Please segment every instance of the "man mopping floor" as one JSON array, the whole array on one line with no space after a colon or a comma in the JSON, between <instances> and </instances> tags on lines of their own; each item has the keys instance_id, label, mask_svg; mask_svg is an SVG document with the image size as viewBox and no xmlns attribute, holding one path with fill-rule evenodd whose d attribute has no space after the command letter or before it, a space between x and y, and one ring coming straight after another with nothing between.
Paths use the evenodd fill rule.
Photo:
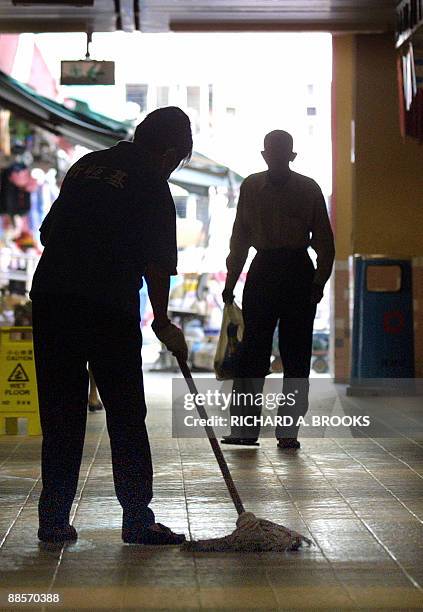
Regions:
<instances>
[{"instance_id":1,"label":"man mopping floor","mask_svg":"<svg viewBox=\"0 0 423 612\"><path fill-rule=\"evenodd\" d=\"M294 425L290 427L277 427L276 434L281 449L299 449L297 418L307 413L313 326L317 303L322 299L324 287L330 275L335 254L333 235L323 194L314 180L291 170L289 165L295 158L292 136L283 130L274 130L265 136L263 156L269 171L249 175L242 184L227 262L228 275L223 295L224 303L232 303L235 286L245 263L250 247L255 247L257 253L249 269L243 294L242 306L245 326L233 392L239 397L259 394L263 391L264 379L269 372L274 330L279 325L279 349L284 371L284 395L298 391L298 398L291 410ZM257 444L261 426L232 427L231 434L221 441L226 444ZM261 411L259 402L238 402L231 406L231 418L251 416L259 418ZM307 251L310 246L317 253L317 270L313 265ZM289 414L283 407L278 416Z\"/></svg>"},{"instance_id":2,"label":"man mopping floor","mask_svg":"<svg viewBox=\"0 0 423 612\"><path fill-rule=\"evenodd\" d=\"M167 179L182 161L191 157L192 137L189 119L178 107L167 107L152 112L136 129L133 142L121 142L109 149L85 155L70 168L64 180L60 194L41 227L41 239L45 248L35 274L32 287L34 349L43 440L42 447L42 490L39 502L39 539L45 542L63 542L77 539L77 531L70 524L70 513L77 486L84 442L87 413L88 374L87 367L89 363L104 405L111 445L114 483L117 497L123 509L122 539L128 543L159 544L180 544L186 539L156 521L151 507L153 474L148 436L145 423L146 411L142 373L139 293L143 276L146 280L154 314L153 331L169 350L186 359L187 348L182 331L170 323L167 314L170 275L176 274L177 253L176 238L176 214Z\"/></svg>"}]
</instances>

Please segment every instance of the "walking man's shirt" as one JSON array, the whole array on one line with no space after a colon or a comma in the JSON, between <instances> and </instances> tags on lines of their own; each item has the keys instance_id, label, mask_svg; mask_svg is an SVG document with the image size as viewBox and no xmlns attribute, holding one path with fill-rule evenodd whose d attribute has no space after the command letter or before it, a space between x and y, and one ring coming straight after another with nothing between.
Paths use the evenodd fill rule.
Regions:
<instances>
[{"instance_id":1,"label":"walking man's shirt","mask_svg":"<svg viewBox=\"0 0 423 612\"><path fill-rule=\"evenodd\" d=\"M243 397L247 391L257 395L262 389L269 370L275 328L278 327L278 344L284 372L283 392L289 393L293 384L298 394L292 411L293 423L290 427L277 427L275 433L280 449L298 449L298 417L305 415L308 409L308 396L313 327L317 304L322 299L324 286L330 275L334 258L334 240L324 198L320 188L314 180L291 170L289 165L295 158L292 135L284 131L276 130L266 135L262 155L269 169L246 177L241 187L236 217L233 228L227 265L228 274L222 296L225 303L233 302L233 291L248 255L249 248L254 247L257 252L250 266L244 287L242 305L245 325L233 388L236 397ZM260 417L261 408L246 401L231 404L231 433L221 441L227 444L256 444L260 433L260 425L246 427L239 423L239 416ZM311 246L317 255L317 264L315 269L307 251ZM280 407L278 414L287 413L288 409Z\"/></svg>"},{"instance_id":2,"label":"walking man's shirt","mask_svg":"<svg viewBox=\"0 0 423 612\"><path fill-rule=\"evenodd\" d=\"M267 171L250 175L245 179L241 187L237 211L230 244L230 254L227 260L228 277L237 279L243 268L250 247L260 250L284 248L291 250L313 248L317 255L317 268L312 282L323 287L330 276L334 258L334 241L324 197L319 185L312 179L291 170L285 183L273 182Z\"/></svg>"}]
</instances>

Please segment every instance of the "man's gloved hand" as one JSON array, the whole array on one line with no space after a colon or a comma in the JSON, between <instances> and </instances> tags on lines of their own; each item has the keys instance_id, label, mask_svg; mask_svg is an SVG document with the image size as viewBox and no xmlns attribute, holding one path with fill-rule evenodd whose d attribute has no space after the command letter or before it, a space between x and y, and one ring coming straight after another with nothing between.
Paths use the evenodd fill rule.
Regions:
<instances>
[{"instance_id":1,"label":"man's gloved hand","mask_svg":"<svg viewBox=\"0 0 423 612\"><path fill-rule=\"evenodd\" d=\"M320 302L323 297L324 290L324 286L320 285L316 283L313 283L311 289L311 295L310 300L312 304L316 304Z\"/></svg>"},{"instance_id":2,"label":"man's gloved hand","mask_svg":"<svg viewBox=\"0 0 423 612\"><path fill-rule=\"evenodd\" d=\"M222 293L222 297L224 304L231 304L234 302L234 298L233 289L227 288L225 287Z\"/></svg>"},{"instance_id":3,"label":"man's gloved hand","mask_svg":"<svg viewBox=\"0 0 423 612\"><path fill-rule=\"evenodd\" d=\"M188 357L188 349L183 332L180 328L170 322L166 326L160 327L153 322L152 328L158 339L165 345L167 349L175 355L178 354L184 362Z\"/></svg>"}]
</instances>

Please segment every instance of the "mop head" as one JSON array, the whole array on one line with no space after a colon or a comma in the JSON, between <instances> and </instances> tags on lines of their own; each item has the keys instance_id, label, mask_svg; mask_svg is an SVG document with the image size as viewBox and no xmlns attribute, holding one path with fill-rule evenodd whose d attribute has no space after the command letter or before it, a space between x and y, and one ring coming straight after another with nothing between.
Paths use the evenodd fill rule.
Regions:
<instances>
[{"instance_id":1,"label":"mop head","mask_svg":"<svg viewBox=\"0 0 423 612\"><path fill-rule=\"evenodd\" d=\"M280 552L297 550L303 543L312 544L311 540L292 530L267 520L258 518L253 513L245 512L238 517L237 524L237 528L229 535L219 538L186 542L183 546L184 550L199 552L230 552L234 551L253 552L262 552L273 551Z\"/></svg>"}]
</instances>

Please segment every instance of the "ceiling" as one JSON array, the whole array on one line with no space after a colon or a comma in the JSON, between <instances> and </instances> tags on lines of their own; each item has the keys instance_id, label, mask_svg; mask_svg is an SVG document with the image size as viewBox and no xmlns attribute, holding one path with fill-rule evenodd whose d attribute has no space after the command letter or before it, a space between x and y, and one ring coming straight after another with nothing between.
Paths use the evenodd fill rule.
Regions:
<instances>
[{"instance_id":1,"label":"ceiling","mask_svg":"<svg viewBox=\"0 0 423 612\"><path fill-rule=\"evenodd\" d=\"M68 0L55 0L60 4L53 4L47 0L50 4L13 5L11 0L0 0L0 32L96 31L140 30L145 32L223 30L286 30L367 31L371 32L394 30L396 0L95 0L92 7L70 6Z\"/></svg>"}]
</instances>

